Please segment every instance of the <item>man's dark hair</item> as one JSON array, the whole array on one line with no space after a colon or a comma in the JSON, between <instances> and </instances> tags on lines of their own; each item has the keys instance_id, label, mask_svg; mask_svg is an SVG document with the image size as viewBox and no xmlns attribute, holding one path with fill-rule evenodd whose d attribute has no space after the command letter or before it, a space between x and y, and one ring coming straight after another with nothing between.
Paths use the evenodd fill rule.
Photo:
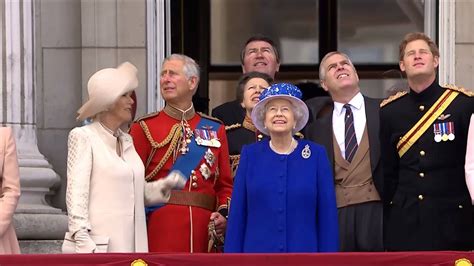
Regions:
<instances>
[{"instance_id":1,"label":"man's dark hair","mask_svg":"<svg viewBox=\"0 0 474 266\"><path fill-rule=\"evenodd\" d=\"M262 34L258 34L252 36L248 39L247 40L243 47L241 51L241 62L242 66L244 63L244 59L246 50L246 46L250 43L256 41L263 41L269 43L274 51L277 63L280 63L280 56L278 47L273 40L269 37Z\"/></svg>"}]
</instances>

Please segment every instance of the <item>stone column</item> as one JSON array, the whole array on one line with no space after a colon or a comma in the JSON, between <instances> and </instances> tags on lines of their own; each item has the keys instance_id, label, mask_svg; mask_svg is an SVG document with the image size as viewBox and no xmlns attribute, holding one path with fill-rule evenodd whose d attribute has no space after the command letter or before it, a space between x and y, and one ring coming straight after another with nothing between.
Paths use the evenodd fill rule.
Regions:
<instances>
[{"instance_id":1,"label":"stone column","mask_svg":"<svg viewBox=\"0 0 474 266\"><path fill-rule=\"evenodd\" d=\"M1 54L0 69L1 73L0 106L0 117L2 125L12 127L16 137L20 169L21 187L22 194L14 219L17 233L23 253L43 253L58 252L60 241L47 241L48 245L39 240L47 240L62 239L67 228L67 217L60 209L54 208L48 204L47 197L54 192L50 189L57 185L60 179L44 156L40 152L37 145L35 103L35 81L33 45L34 33L33 0L6 0L0 2L0 40Z\"/></svg>"}]
</instances>

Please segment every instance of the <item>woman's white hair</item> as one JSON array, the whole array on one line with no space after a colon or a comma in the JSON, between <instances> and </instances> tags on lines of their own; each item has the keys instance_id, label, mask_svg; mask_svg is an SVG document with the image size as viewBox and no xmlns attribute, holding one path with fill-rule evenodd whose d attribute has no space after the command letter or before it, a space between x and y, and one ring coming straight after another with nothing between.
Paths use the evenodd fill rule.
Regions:
<instances>
[{"instance_id":1,"label":"woman's white hair","mask_svg":"<svg viewBox=\"0 0 474 266\"><path fill-rule=\"evenodd\" d=\"M295 121L296 122L302 119L303 119L304 115L300 109L296 107L292 100L284 99L290 103L290 108L293 114ZM256 116L257 120L261 121L265 121L266 114L267 110L267 107L273 100L278 99L282 99L280 98L270 99L265 105L265 108L260 108L256 114ZM292 132L292 134L295 134L297 132L293 127Z\"/></svg>"}]
</instances>

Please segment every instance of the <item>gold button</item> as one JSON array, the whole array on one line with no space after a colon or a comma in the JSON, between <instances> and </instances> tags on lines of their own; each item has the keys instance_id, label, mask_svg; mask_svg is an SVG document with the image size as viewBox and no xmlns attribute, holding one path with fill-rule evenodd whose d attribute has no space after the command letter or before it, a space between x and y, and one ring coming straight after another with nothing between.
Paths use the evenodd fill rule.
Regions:
<instances>
[{"instance_id":1,"label":"gold button","mask_svg":"<svg viewBox=\"0 0 474 266\"><path fill-rule=\"evenodd\" d=\"M420 105L419 108L420 111L424 111L425 107L422 105Z\"/></svg>"},{"instance_id":2,"label":"gold button","mask_svg":"<svg viewBox=\"0 0 474 266\"><path fill-rule=\"evenodd\" d=\"M193 181L196 181L197 180L197 176L193 175L192 178Z\"/></svg>"},{"instance_id":3,"label":"gold button","mask_svg":"<svg viewBox=\"0 0 474 266\"><path fill-rule=\"evenodd\" d=\"M262 134L258 134L257 138L259 139L257 140L261 140L263 137L263 135Z\"/></svg>"},{"instance_id":4,"label":"gold button","mask_svg":"<svg viewBox=\"0 0 474 266\"><path fill-rule=\"evenodd\" d=\"M420 174L419 172L419 175L422 179L425 175L422 171Z\"/></svg>"},{"instance_id":5,"label":"gold button","mask_svg":"<svg viewBox=\"0 0 474 266\"><path fill-rule=\"evenodd\" d=\"M426 152L425 154L425 151L421 150L423 151L420 151L420 155L423 156L425 156Z\"/></svg>"},{"instance_id":6,"label":"gold button","mask_svg":"<svg viewBox=\"0 0 474 266\"><path fill-rule=\"evenodd\" d=\"M197 188L197 186L198 186L196 182L193 182L192 185L193 188Z\"/></svg>"},{"instance_id":7,"label":"gold button","mask_svg":"<svg viewBox=\"0 0 474 266\"><path fill-rule=\"evenodd\" d=\"M423 195L419 195L418 198L419 200L423 200L424 199Z\"/></svg>"},{"instance_id":8,"label":"gold button","mask_svg":"<svg viewBox=\"0 0 474 266\"><path fill-rule=\"evenodd\" d=\"M461 209L464 207L461 205L459 205L458 208Z\"/></svg>"}]
</instances>

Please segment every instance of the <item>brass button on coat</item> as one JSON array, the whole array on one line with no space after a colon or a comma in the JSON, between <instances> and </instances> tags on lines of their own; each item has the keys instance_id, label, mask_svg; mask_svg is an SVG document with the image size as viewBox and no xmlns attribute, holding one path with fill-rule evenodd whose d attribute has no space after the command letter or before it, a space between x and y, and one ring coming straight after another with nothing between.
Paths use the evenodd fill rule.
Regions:
<instances>
[{"instance_id":1,"label":"brass button on coat","mask_svg":"<svg viewBox=\"0 0 474 266\"><path fill-rule=\"evenodd\" d=\"M426 106L420 105L419 108L420 111L424 111L425 107Z\"/></svg>"},{"instance_id":2,"label":"brass button on coat","mask_svg":"<svg viewBox=\"0 0 474 266\"><path fill-rule=\"evenodd\" d=\"M419 195L418 198L419 200L423 200L424 199L423 195Z\"/></svg>"}]
</instances>

